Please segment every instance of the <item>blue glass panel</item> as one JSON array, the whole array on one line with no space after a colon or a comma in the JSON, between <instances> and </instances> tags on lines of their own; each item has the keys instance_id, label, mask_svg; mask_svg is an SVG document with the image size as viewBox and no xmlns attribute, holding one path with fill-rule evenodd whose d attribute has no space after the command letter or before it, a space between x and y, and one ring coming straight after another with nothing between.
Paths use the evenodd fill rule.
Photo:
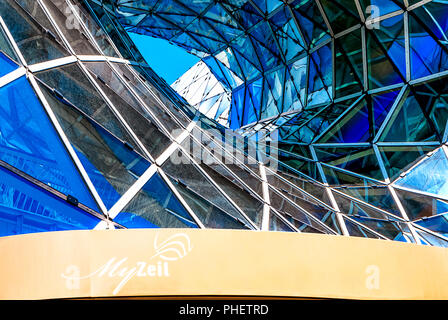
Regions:
<instances>
[{"instance_id":1,"label":"blue glass panel","mask_svg":"<svg viewBox=\"0 0 448 320\"><path fill-rule=\"evenodd\" d=\"M439 148L432 156L425 160L414 168L401 179L396 182L397 185L423 191L442 196L448 196L448 160L442 148Z\"/></svg>"},{"instance_id":2,"label":"blue glass panel","mask_svg":"<svg viewBox=\"0 0 448 320\"><path fill-rule=\"evenodd\" d=\"M232 102L230 114L230 128L232 129L236 129L241 127L242 123L242 115L244 104L244 95L245 91L243 87L236 90L232 93Z\"/></svg>"},{"instance_id":3,"label":"blue glass panel","mask_svg":"<svg viewBox=\"0 0 448 320\"><path fill-rule=\"evenodd\" d=\"M409 22L409 32L411 55L411 64L412 78L414 79L434 73L440 72L448 69L448 56L445 50L435 40L432 35L428 34L424 27L419 23L417 19L410 15Z\"/></svg>"},{"instance_id":4,"label":"blue glass panel","mask_svg":"<svg viewBox=\"0 0 448 320\"><path fill-rule=\"evenodd\" d=\"M26 78L22 77L5 86L0 89L0 159L65 194L69 194L77 198L80 202L93 209L98 210L96 205L62 143Z\"/></svg>"},{"instance_id":5,"label":"blue glass panel","mask_svg":"<svg viewBox=\"0 0 448 320\"><path fill-rule=\"evenodd\" d=\"M324 41L330 37L328 30L320 12L315 1L313 0L294 0L290 5L301 29L308 44L312 47L317 45Z\"/></svg>"},{"instance_id":6,"label":"blue glass panel","mask_svg":"<svg viewBox=\"0 0 448 320\"><path fill-rule=\"evenodd\" d=\"M0 77L5 75L18 68L18 65L14 62L0 50Z\"/></svg>"},{"instance_id":7,"label":"blue glass panel","mask_svg":"<svg viewBox=\"0 0 448 320\"><path fill-rule=\"evenodd\" d=\"M329 102L332 97L332 91L331 87L333 74L332 69L332 51L330 46L326 45L310 55L310 61L308 79L309 83L308 92L308 105L314 105Z\"/></svg>"},{"instance_id":8,"label":"blue glass panel","mask_svg":"<svg viewBox=\"0 0 448 320\"><path fill-rule=\"evenodd\" d=\"M435 232L438 232L444 235L444 236L448 236L448 213L446 214L441 215L434 217L426 218L421 220L415 221L415 223L425 228Z\"/></svg>"},{"instance_id":9,"label":"blue glass panel","mask_svg":"<svg viewBox=\"0 0 448 320\"><path fill-rule=\"evenodd\" d=\"M0 236L4 236L29 233L66 230L93 229L101 220L66 202L9 171L0 167Z\"/></svg>"}]
</instances>

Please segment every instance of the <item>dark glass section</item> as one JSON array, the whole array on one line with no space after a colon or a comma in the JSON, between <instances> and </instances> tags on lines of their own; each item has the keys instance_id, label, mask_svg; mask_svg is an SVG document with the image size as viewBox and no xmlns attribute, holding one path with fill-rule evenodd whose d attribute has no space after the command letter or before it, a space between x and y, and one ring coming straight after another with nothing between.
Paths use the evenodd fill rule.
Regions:
<instances>
[{"instance_id":1,"label":"dark glass section","mask_svg":"<svg viewBox=\"0 0 448 320\"><path fill-rule=\"evenodd\" d=\"M0 1L0 15L5 22L26 61L30 64L42 62L63 57L68 55L66 49L61 45L61 41L42 9L37 1L20 1L21 5L15 1Z\"/></svg>"},{"instance_id":2,"label":"dark glass section","mask_svg":"<svg viewBox=\"0 0 448 320\"><path fill-rule=\"evenodd\" d=\"M234 225L239 225L245 222L245 218L241 214L224 196L199 170L180 150L177 150L165 163L162 168L167 175L177 182L176 187L184 185L188 192L200 198L197 205L186 199L187 202L194 211L193 207L198 207L202 201L208 202L210 208L205 211L209 214L203 215L201 214L203 210L198 212L199 219L207 226L207 223L212 225L217 224L223 223L218 220L223 216L223 213L230 215L235 222ZM210 209L214 212L219 212L219 214L210 217ZM183 192L183 187L179 188L179 192ZM214 222L215 219L219 221Z\"/></svg>"},{"instance_id":3,"label":"dark glass section","mask_svg":"<svg viewBox=\"0 0 448 320\"><path fill-rule=\"evenodd\" d=\"M38 78L55 91L57 95L60 95L78 108L87 115L95 120L120 139L129 143L137 150L142 153L123 125L106 102L83 72L81 68L76 64L69 65L41 72L37 74Z\"/></svg>"}]
</instances>

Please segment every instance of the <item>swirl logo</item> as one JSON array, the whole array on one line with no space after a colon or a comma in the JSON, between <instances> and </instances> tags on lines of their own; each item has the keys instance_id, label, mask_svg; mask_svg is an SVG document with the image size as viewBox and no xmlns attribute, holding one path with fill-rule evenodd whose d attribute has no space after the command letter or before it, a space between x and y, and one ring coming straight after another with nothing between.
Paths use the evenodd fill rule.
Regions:
<instances>
[{"instance_id":1,"label":"swirl logo","mask_svg":"<svg viewBox=\"0 0 448 320\"><path fill-rule=\"evenodd\" d=\"M181 259L187 255L192 249L191 241L187 235L183 233L179 233L169 237L164 241L158 244L158 235L157 233L154 239L154 244L155 254L151 258L159 257L161 259L167 261L175 261Z\"/></svg>"}]
</instances>

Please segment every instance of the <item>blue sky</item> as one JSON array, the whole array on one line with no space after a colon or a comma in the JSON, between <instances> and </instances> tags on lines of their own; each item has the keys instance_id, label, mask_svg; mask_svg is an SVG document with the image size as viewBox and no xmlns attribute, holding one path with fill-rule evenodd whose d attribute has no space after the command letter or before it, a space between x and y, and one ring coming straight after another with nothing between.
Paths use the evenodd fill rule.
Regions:
<instances>
[{"instance_id":1,"label":"blue sky","mask_svg":"<svg viewBox=\"0 0 448 320\"><path fill-rule=\"evenodd\" d=\"M128 33L148 63L154 70L157 74L165 79L167 83L171 84L192 66L199 61L199 58L174 45L170 44L168 41L134 33Z\"/></svg>"}]
</instances>

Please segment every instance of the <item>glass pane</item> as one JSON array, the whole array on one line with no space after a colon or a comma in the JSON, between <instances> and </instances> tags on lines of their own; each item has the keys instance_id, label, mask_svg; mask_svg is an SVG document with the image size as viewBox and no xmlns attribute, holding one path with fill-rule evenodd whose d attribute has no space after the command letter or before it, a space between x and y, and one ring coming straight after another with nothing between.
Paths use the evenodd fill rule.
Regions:
<instances>
[{"instance_id":1,"label":"glass pane","mask_svg":"<svg viewBox=\"0 0 448 320\"><path fill-rule=\"evenodd\" d=\"M440 205L440 200L426 195L411 192L395 188L397 194L400 201L403 206L406 213L411 221L421 219L421 218L433 216L439 214L438 209Z\"/></svg>"},{"instance_id":2,"label":"glass pane","mask_svg":"<svg viewBox=\"0 0 448 320\"><path fill-rule=\"evenodd\" d=\"M434 232L438 232L439 233L446 237L448 237L448 213L440 215L433 217L427 218L416 221L415 220L415 224L417 224L421 226Z\"/></svg>"},{"instance_id":3,"label":"glass pane","mask_svg":"<svg viewBox=\"0 0 448 320\"><path fill-rule=\"evenodd\" d=\"M80 202L93 209L98 211L97 207L65 148L26 78L22 77L0 88L0 159L57 190L64 194L76 197Z\"/></svg>"},{"instance_id":4,"label":"glass pane","mask_svg":"<svg viewBox=\"0 0 448 320\"><path fill-rule=\"evenodd\" d=\"M49 11L51 15L69 43L71 47L77 54L92 55L97 55L100 53L94 47L89 38L87 37L86 32L83 28L82 23L77 18L68 4L66 0L42 0Z\"/></svg>"},{"instance_id":5,"label":"glass pane","mask_svg":"<svg viewBox=\"0 0 448 320\"><path fill-rule=\"evenodd\" d=\"M244 221L243 217L227 199L210 183L187 157L178 149L165 163L162 167L165 173L180 184L185 186L190 190L206 200L224 212L230 215L235 219L240 221Z\"/></svg>"},{"instance_id":6,"label":"glass pane","mask_svg":"<svg viewBox=\"0 0 448 320\"><path fill-rule=\"evenodd\" d=\"M269 230L272 231L280 231L291 232L295 232L294 230L281 219L275 214L271 213L269 220Z\"/></svg>"},{"instance_id":7,"label":"glass pane","mask_svg":"<svg viewBox=\"0 0 448 320\"><path fill-rule=\"evenodd\" d=\"M1 72L0 76L2 76L17 68L19 67L15 64L19 62L19 61L18 57L13 49L11 44L3 30L0 26L0 49L2 64L0 71ZM11 61L13 60L14 62Z\"/></svg>"},{"instance_id":8,"label":"glass pane","mask_svg":"<svg viewBox=\"0 0 448 320\"><path fill-rule=\"evenodd\" d=\"M443 197L448 197L448 159L443 149L444 148L439 148L436 152L415 167L402 178L395 182L397 185L434 194Z\"/></svg>"},{"instance_id":9,"label":"glass pane","mask_svg":"<svg viewBox=\"0 0 448 320\"><path fill-rule=\"evenodd\" d=\"M73 3L75 3L75 10L77 10L81 18L88 30L94 38L96 42L106 56L119 57L106 34L97 22L90 10L85 0L72 0Z\"/></svg>"},{"instance_id":10,"label":"glass pane","mask_svg":"<svg viewBox=\"0 0 448 320\"><path fill-rule=\"evenodd\" d=\"M130 92L121 82L106 63L86 63L87 67L95 73L94 77L97 76L97 84L109 99L115 108L132 129L135 134L146 148L153 158L157 158L171 143L170 139L158 129L149 113L135 99Z\"/></svg>"},{"instance_id":11,"label":"glass pane","mask_svg":"<svg viewBox=\"0 0 448 320\"><path fill-rule=\"evenodd\" d=\"M355 223L348 219L344 218L344 221L350 236L360 237L369 238L380 239L380 237L365 228L360 225Z\"/></svg>"},{"instance_id":12,"label":"glass pane","mask_svg":"<svg viewBox=\"0 0 448 320\"><path fill-rule=\"evenodd\" d=\"M372 218L362 217L358 217L354 216L353 219L362 224L391 240L395 240L400 241L407 242L405 238L403 238L403 231L401 228L401 224L393 221Z\"/></svg>"},{"instance_id":13,"label":"glass pane","mask_svg":"<svg viewBox=\"0 0 448 320\"><path fill-rule=\"evenodd\" d=\"M108 131L73 107L56 98L46 87L41 86L45 96L70 142L75 150L96 189L107 208L111 208L114 203L122 196L149 167L150 163L133 150L129 146L112 135Z\"/></svg>"},{"instance_id":14,"label":"glass pane","mask_svg":"<svg viewBox=\"0 0 448 320\"><path fill-rule=\"evenodd\" d=\"M37 2L22 1L22 4L32 10L33 17L17 4L12 1L0 1L0 14L7 26L25 59L29 64L33 64L63 57L68 55L67 51L63 48L58 39L56 31L52 28L50 23Z\"/></svg>"},{"instance_id":15,"label":"glass pane","mask_svg":"<svg viewBox=\"0 0 448 320\"><path fill-rule=\"evenodd\" d=\"M18 68L18 65L13 61L6 55L0 50L0 77L1 77L13 71Z\"/></svg>"},{"instance_id":16,"label":"glass pane","mask_svg":"<svg viewBox=\"0 0 448 320\"><path fill-rule=\"evenodd\" d=\"M134 141L122 124L90 82L81 69L77 64L73 64L41 72L37 74L38 78L60 95L103 126L120 139L129 143L141 153Z\"/></svg>"},{"instance_id":17,"label":"glass pane","mask_svg":"<svg viewBox=\"0 0 448 320\"><path fill-rule=\"evenodd\" d=\"M379 150L382 157L385 168L391 180L395 179L403 172L407 170L424 156L431 151L435 149L435 146L410 146L406 147L398 146L396 147L379 147Z\"/></svg>"},{"instance_id":18,"label":"glass pane","mask_svg":"<svg viewBox=\"0 0 448 320\"><path fill-rule=\"evenodd\" d=\"M114 221L128 228L197 228L197 226L193 219L187 212L173 193L158 174L156 173L145 185L122 211L114 219Z\"/></svg>"},{"instance_id":19,"label":"glass pane","mask_svg":"<svg viewBox=\"0 0 448 320\"><path fill-rule=\"evenodd\" d=\"M272 189L270 187L269 194L269 198L271 206L282 215L302 232L323 233L332 233L326 229L318 223L289 202L283 197Z\"/></svg>"},{"instance_id":20,"label":"glass pane","mask_svg":"<svg viewBox=\"0 0 448 320\"><path fill-rule=\"evenodd\" d=\"M73 206L18 176L1 167L0 168L0 236L5 236L38 232L89 229L93 229L101 220L89 214L78 208Z\"/></svg>"}]
</instances>

